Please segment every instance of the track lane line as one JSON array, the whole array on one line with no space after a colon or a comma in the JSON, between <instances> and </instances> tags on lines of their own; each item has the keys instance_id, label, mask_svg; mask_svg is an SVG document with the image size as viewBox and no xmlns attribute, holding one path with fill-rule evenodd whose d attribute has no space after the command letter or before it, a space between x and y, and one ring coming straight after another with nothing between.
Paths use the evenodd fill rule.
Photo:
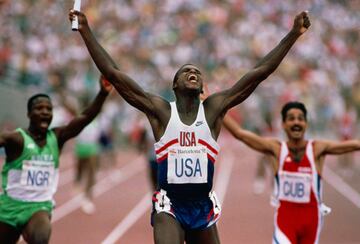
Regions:
<instances>
[{"instance_id":1,"label":"track lane line","mask_svg":"<svg viewBox=\"0 0 360 244\"><path fill-rule=\"evenodd\" d=\"M122 220L110 233L101 243L104 244L113 244L123 236L150 208L151 206L151 193L147 193L131 211Z\"/></svg>"},{"instance_id":2,"label":"track lane line","mask_svg":"<svg viewBox=\"0 0 360 244\"><path fill-rule=\"evenodd\" d=\"M339 176L328 167L325 164L324 169L324 180L336 190L357 207L360 208L360 194L355 190L348 184Z\"/></svg>"},{"instance_id":3,"label":"track lane line","mask_svg":"<svg viewBox=\"0 0 360 244\"><path fill-rule=\"evenodd\" d=\"M219 168L217 172L217 176L215 186L214 188L217 196L222 205L224 205L223 204L230 180L235 156L231 153L227 152L226 156L222 156L218 163L219 164Z\"/></svg>"},{"instance_id":4,"label":"track lane line","mask_svg":"<svg viewBox=\"0 0 360 244\"><path fill-rule=\"evenodd\" d=\"M94 196L95 198L108 191L119 184L127 180L145 169L145 165L143 162L143 157L139 156L132 162L127 164L123 167L118 170L113 172L108 176L97 183L94 187ZM52 224L68 215L80 207L84 194L80 193L69 200L57 208L55 208L53 213L52 220Z\"/></svg>"}]
</instances>

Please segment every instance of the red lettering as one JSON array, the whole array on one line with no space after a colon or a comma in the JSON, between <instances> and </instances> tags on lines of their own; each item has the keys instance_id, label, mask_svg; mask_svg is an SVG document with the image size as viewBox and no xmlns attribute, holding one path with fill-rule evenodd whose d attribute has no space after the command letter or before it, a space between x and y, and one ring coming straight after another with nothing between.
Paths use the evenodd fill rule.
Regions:
<instances>
[{"instance_id":1,"label":"red lettering","mask_svg":"<svg viewBox=\"0 0 360 244\"><path fill-rule=\"evenodd\" d=\"M193 132L185 132L181 131L180 134L179 142L180 146L196 146L196 140L195 133Z\"/></svg>"},{"instance_id":2,"label":"red lettering","mask_svg":"<svg viewBox=\"0 0 360 244\"><path fill-rule=\"evenodd\" d=\"M196 141L195 134L196 133L192 132L191 137L191 146L196 146Z\"/></svg>"}]
</instances>

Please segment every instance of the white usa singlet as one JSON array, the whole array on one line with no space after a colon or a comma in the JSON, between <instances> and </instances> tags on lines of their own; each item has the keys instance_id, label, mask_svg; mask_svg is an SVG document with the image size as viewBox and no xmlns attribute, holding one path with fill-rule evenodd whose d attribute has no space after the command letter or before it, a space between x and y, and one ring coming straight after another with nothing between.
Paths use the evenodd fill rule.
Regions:
<instances>
[{"instance_id":1,"label":"white usa singlet","mask_svg":"<svg viewBox=\"0 0 360 244\"><path fill-rule=\"evenodd\" d=\"M159 141L154 144L158 166L158 179L159 187L167 191L169 196L174 197L189 198L198 197L207 197L212 187L214 171L214 166L219 150L219 146L213 138L205 117L203 103L200 101L197 117L193 124L189 125L184 124L180 119L175 102L171 102L171 116L164 134Z\"/></svg>"}]
</instances>

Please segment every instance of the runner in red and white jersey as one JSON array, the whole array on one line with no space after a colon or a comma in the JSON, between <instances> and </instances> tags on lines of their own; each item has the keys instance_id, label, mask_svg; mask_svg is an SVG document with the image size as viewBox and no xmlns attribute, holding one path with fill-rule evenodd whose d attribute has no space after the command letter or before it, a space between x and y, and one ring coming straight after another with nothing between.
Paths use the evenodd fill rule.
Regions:
<instances>
[{"instance_id":1,"label":"runner in red and white jersey","mask_svg":"<svg viewBox=\"0 0 360 244\"><path fill-rule=\"evenodd\" d=\"M305 134L307 126L307 111L303 103L297 102L289 102L284 105L281 112L282 118L282 127L287 136L288 140L284 142L274 138L261 137L250 131L244 130L230 117L225 117L224 124L229 131L237 138L250 147L269 156L275 177L274 198L272 202L276 208L274 226L273 243L289 244L308 243L318 243L320 230L322 223L322 216L331 210L321 202L321 174L324 164L325 156L329 154L338 155L351 152L356 150L360 150L360 140L335 141L323 140L309 140L305 139Z\"/></svg>"},{"instance_id":2,"label":"runner in red and white jersey","mask_svg":"<svg viewBox=\"0 0 360 244\"><path fill-rule=\"evenodd\" d=\"M280 156L278 170L275 175L273 203L277 208L275 216L275 230L273 238L274 243L317 243L319 236L322 220L322 215L320 210L321 202L321 177L316 168L313 151L313 141L307 141L305 147L305 154L299 156L294 150L289 148L286 142L281 142Z\"/></svg>"}]
</instances>

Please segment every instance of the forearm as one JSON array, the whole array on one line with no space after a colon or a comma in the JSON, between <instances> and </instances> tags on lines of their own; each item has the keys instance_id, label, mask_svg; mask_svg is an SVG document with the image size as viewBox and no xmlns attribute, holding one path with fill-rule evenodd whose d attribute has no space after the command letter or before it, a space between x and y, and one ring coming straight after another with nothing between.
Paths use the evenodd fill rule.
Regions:
<instances>
[{"instance_id":1,"label":"forearm","mask_svg":"<svg viewBox=\"0 0 360 244\"><path fill-rule=\"evenodd\" d=\"M109 77L111 77L113 70L117 68L116 64L104 49L98 42L94 36L89 26L85 26L80 32L81 35L91 56L95 63L97 67L104 76L110 80Z\"/></svg>"},{"instance_id":2,"label":"forearm","mask_svg":"<svg viewBox=\"0 0 360 244\"><path fill-rule=\"evenodd\" d=\"M108 95L108 92L102 91L100 91L97 95L93 102L82 112L80 116L84 117L84 122L89 123L99 114L104 103Z\"/></svg>"},{"instance_id":3,"label":"forearm","mask_svg":"<svg viewBox=\"0 0 360 244\"><path fill-rule=\"evenodd\" d=\"M226 95L226 100L224 104L226 109L230 109L232 107L237 105L246 99L256 88L256 87L272 73L274 72L295 42L300 35L299 33L294 31L290 31L281 41L275 48L256 64L255 68L251 70L247 73L237 82L233 86Z\"/></svg>"},{"instance_id":4,"label":"forearm","mask_svg":"<svg viewBox=\"0 0 360 244\"><path fill-rule=\"evenodd\" d=\"M273 154L273 152L271 148L271 141L265 138L263 138L252 132L247 130L245 130L238 125L233 119L226 115L223 121L223 124L230 133L237 139L242 142L249 147L259 152L267 154Z\"/></svg>"},{"instance_id":5,"label":"forearm","mask_svg":"<svg viewBox=\"0 0 360 244\"><path fill-rule=\"evenodd\" d=\"M338 142L328 142L327 145L325 149L325 154L330 154L337 155L354 152L355 151L359 151L360 149L360 140L352 139L354 140L350 140Z\"/></svg>"},{"instance_id":6,"label":"forearm","mask_svg":"<svg viewBox=\"0 0 360 244\"><path fill-rule=\"evenodd\" d=\"M255 67L256 68L262 67L266 67L265 71L269 74L268 75L272 73L279 65L288 52L294 44L301 34L300 33L293 30L292 30L285 36L275 48L257 63Z\"/></svg>"}]
</instances>

